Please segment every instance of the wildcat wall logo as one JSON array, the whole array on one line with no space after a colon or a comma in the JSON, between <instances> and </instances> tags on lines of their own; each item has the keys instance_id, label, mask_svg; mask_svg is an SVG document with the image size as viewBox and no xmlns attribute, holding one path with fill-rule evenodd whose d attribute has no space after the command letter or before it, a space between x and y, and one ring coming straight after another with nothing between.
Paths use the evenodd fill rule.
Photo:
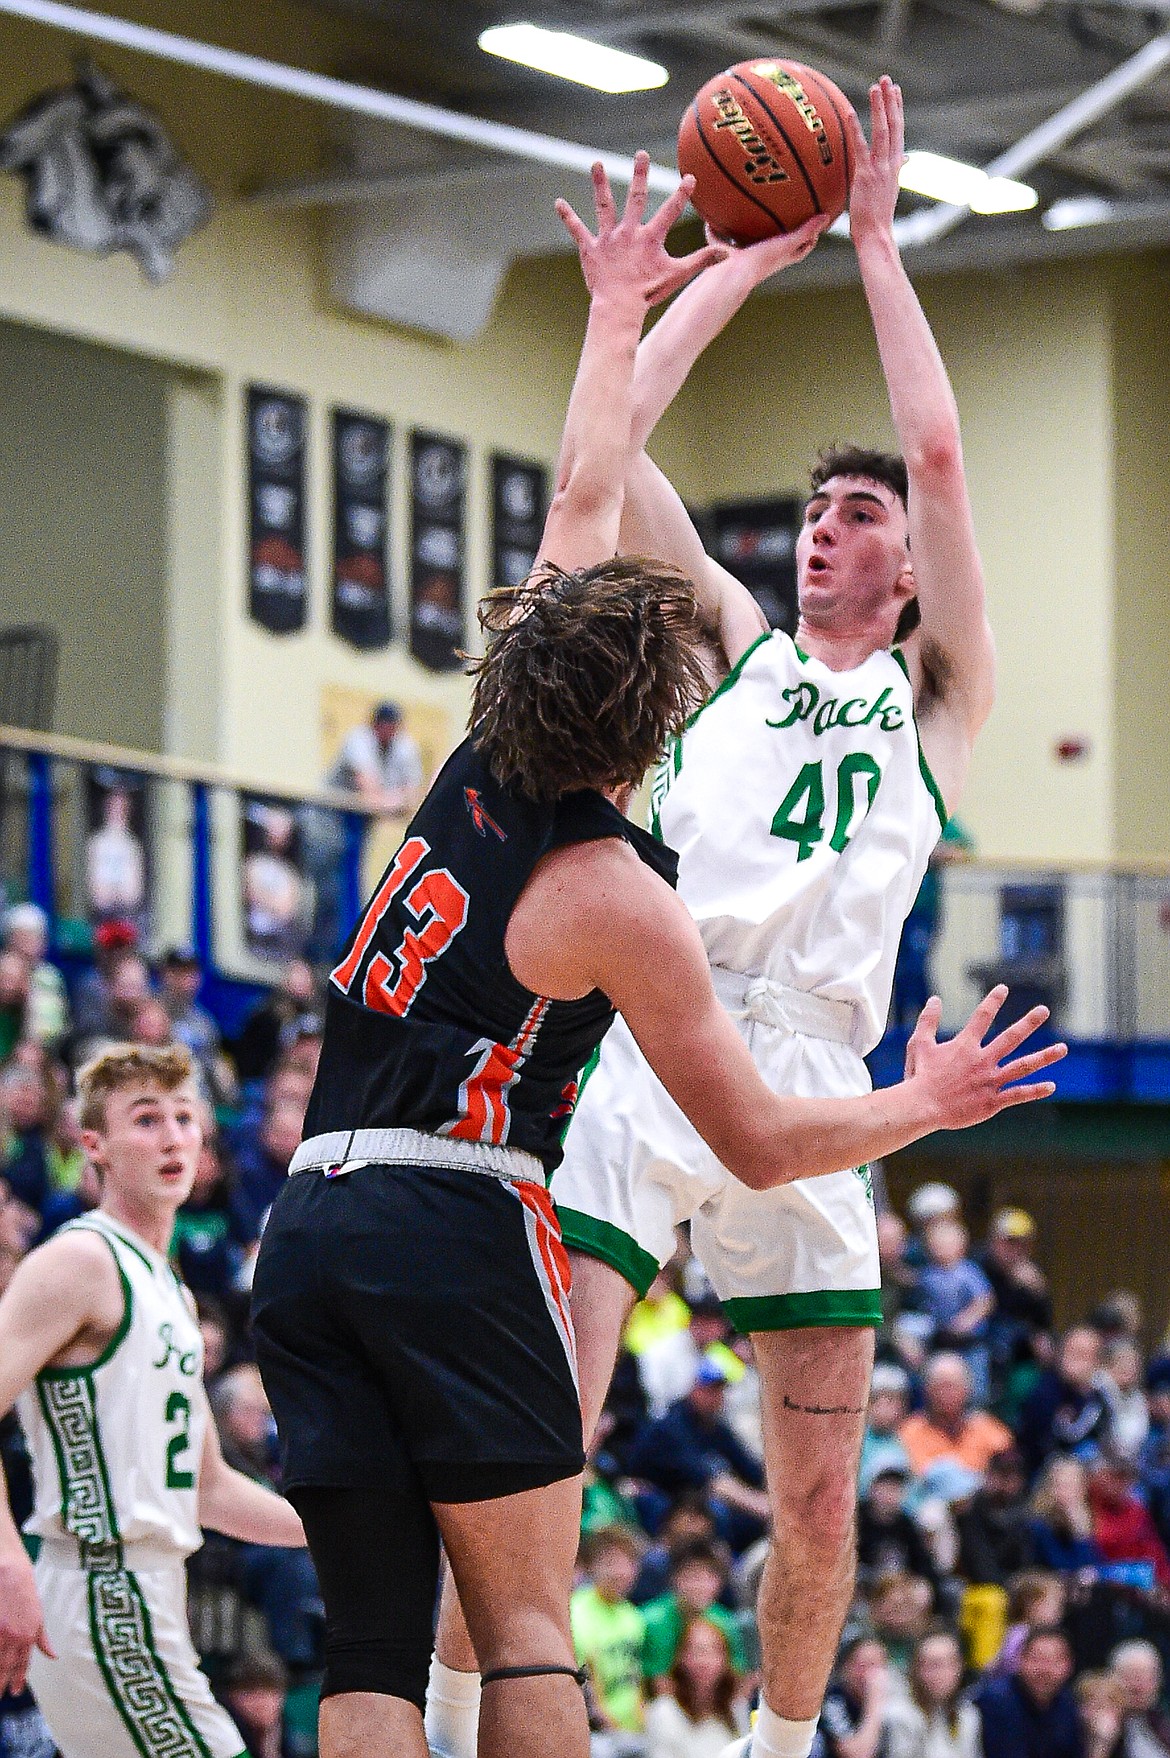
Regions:
<instances>
[{"instance_id":1,"label":"wildcat wall logo","mask_svg":"<svg viewBox=\"0 0 1170 1758\"><path fill-rule=\"evenodd\" d=\"M170 274L178 247L209 218L212 204L209 189L184 161L156 116L122 91L92 61L81 60L75 85L40 95L10 122L0 139L0 169L22 175L26 186L26 215L33 230L54 241L100 256L123 250L133 254L148 280L157 285Z\"/></svg>"}]
</instances>

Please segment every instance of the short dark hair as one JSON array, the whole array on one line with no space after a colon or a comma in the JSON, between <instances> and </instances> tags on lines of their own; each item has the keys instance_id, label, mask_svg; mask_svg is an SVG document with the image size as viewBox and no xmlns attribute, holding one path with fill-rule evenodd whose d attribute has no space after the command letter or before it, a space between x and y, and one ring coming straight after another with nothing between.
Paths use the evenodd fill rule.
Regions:
<instances>
[{"instance_id":1,"label":"short dark hair","mask_svg":"<svg viewBox=\"0 0 1170 1758\"><path fill-rule=\"evenodd\" d=\"M485 655L471 666L475 681L470 725L474 744L485 753L496 780L537 801L551 801L575 790L636 784L708 693L699 655L701 622L691 582L679 571L647 558L622 556L569 573L546 561L519 585L495 589L482 602L478 616L489 641Z\"/></svg>"},{"instance_id":2,"label":"short dark hair","mask_svg":"<svg viewBox=\"0 0 1170 1758\"><path fill-rule=\"evenodd\" d=\"M839 476L856 476L875 481L889 488L907 509L909 492L908 471L904 458L900 455L847 443L822 448L810 473L810 487L812 494L818 493L830 479ZM895 633L895 644L904 641L922 621L918 601L915 597L908 600L901 611Z\"/></svg>"},{"instance_id":3,"label":"short dark hair","mask_svg":"<svg viewBox=\"0 0 1170 1758\"><path fill-rule=\"evenodd\" d=\"M686 1540L671 1552L669 1560L669 1574L672 1579L681 1570L692 1565L699 1564L710 1568L725 1579L728 1573L726 1560L716 1543L699 1538Z\"/></svg>"},{"instance_id":4,"label":"short dark hair","mask_svg":"<svg viewBox=\"0 0 1170 1758\"><path fill-rule=\"evenodd\" d=\"M904 508L908 506L909 483L906 462L900 455L847 443L821 449L810 473L810 489L813 494L818 493L830 479L839 476L862 477L884 485L901 500Z\"/></svg>"}]
</instances>

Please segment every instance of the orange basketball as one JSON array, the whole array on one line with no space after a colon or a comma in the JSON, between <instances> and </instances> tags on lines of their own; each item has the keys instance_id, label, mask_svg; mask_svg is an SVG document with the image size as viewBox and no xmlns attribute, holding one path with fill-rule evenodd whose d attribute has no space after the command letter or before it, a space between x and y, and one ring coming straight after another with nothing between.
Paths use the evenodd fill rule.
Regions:
<instances>
[{"instance_id":1,"label":"orange basketball","mask_svg":"<svg viewBox=\"0 0 1170 1758\"><path fill-rule=\"evenodd\" d=\"M704 84L685 114L679 129L678 158L680 173L695 176L694 206L716 235L742 245L791 230L816 214L841 215L848 199L851 165L845 122L850 100L825 76L799 63L776 59L760 59L738 63Z\"/></svg>"}]
</instances>

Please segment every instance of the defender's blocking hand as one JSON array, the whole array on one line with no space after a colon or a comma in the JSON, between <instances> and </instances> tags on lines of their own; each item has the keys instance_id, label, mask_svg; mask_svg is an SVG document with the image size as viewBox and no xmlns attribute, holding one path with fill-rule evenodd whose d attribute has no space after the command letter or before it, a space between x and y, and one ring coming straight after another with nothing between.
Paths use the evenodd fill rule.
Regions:
<instances>
[{"instance_id":1,"label":"defender's blocking hand","mask_svg":"<svg viewBox=\"0 0 1170 1758\"><path fill-rule=\"evenodd\" d=\"M937 1108L938 1129L959 1129L981 1122L1009 1107L1052 1096L1056 1086L1051 1080L1033 1082L1031 1078L1067 1055L1067 1045L1061 1042L1021 1055L1015 1054L1049 1017L1048 1007L1038 1006L988 1041L984 1041L1009 992L1006 986L998 985L982 1000L961 1032L943 1044L936 1041L942 1002L933 996L923 1008L907 1047L905 1072L906 1082L920 1085Z\"/></svg>"},{"instance_id":2,"label":"defender's blocking hand","mask_svg":"<svg viewBox=\"0 0 1170 1758\"><path fill-rule=\"evenodd\" d=\"M605 290L638 296L648 307L669 297L695 275L727 255L727 245L709 244L684 257L672 257L666 248L666 235L684 211L695 181L685 176L677 189L648 221L642 222L648 195L649 154L639 151L623 214L619 220L609 180L600 161L592 169L597 230L594 235L565 199L557 200L556 210L577 247L586 284L592 296Z\"/></svg>"}]
</instances>

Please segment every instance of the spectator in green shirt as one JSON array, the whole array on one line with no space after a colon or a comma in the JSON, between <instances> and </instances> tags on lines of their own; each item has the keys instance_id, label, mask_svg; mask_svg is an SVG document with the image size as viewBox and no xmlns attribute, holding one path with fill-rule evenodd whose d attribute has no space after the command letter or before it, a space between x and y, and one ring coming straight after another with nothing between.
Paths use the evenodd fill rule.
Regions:
<instances>
[{"instance_id":1,"label":"spectator in green shirt","mask_svg":"<svg viewBox=\"0 0 1170 1758\"><path fill-rule=\"evenodd\" d=\"M727 1583L728 1571L718 1546L699 1540L681 1546L673 1557L670 1572L671 1591L641 1607L646 1631L642 1657L643 1671L653 1693L664 1688L685 1628L691 1620L701 1617L715 1625L727 1638L733 1666L741 1674L747 1669L741 1631L735 1614L717 1602Z\"/></svg>"},{"instance_id":2,"label":"spectator in green shirt","mask_svg":"<svg viewBox=\"0 0 1170 1758\"><path fill-rule=\"evenodd\" d=\"M645 1629L643 1614L627 1599L638 1571L642 1544L636 1533L625 1527L614 1524L590 1535L583 1554L590 1581L573 1592L570 1604L571 1629L578 1663L589 1671L593 1708L592 1725L599 1730L640 1733L643 1725L644 1704L642 1658Z\"/></svg>"}]
</instances>

